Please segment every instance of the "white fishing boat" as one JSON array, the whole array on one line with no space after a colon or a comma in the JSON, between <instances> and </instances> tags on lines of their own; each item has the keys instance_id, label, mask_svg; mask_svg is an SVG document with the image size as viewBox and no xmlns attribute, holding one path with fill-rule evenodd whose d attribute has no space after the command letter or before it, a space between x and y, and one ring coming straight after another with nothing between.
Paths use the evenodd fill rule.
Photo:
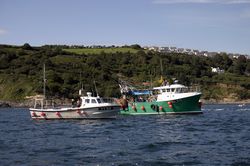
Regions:
<instances>
[{"instance_id":1,"label":"white fishing boat","mask_svg":"<svg viewBox=\"0 0 250 166\"><path fill-rule=\"evenodd\" d=\"M43 119L47 120L52 119L99 119L116 118L120 110L120 105L117 104L114 99L110 98L102 98L97 95L96 97L92 96L92 93L88 92L87 91L87 96L82 96L82 92L80 89L79 93L79 97L75 105L73 102L71 106L62 106L56 107L54 103L55 102L49 102L46 98L46 91L45 87L46 82L45 75L45 64L44 67L44 71L43 76L44 82L43 95L37 96L34 99L34 107L29 109L30 113L32 119ZM49 106L48 103L52 103Z\"/></svg>"},{"instance_id":2,"label":"white fishing boat","mask_svg":"<svg viewBox=\"0 0 250 166\"><path fill-rule=\"evenodd\" d=\"M120 109L120 105L119 105L111 98L106 99L104 98L98 97L100 96L95 97L89 92L88 91L87 96L81 96L77 102L77 105L74 105L66 107L60 107L50 106L44 105L45 101L44 98L36 98L34 108L30 108L30 114L32 119L43 119L47 120L52 119L104 119L115 118L118 114Z\"/></svg>"}]
</instances>

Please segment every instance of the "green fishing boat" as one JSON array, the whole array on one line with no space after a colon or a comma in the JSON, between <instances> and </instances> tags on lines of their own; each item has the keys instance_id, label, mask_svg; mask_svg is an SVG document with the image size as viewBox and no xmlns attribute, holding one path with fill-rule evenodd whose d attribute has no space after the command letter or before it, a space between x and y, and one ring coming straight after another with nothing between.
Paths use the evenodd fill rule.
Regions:
<instances>
[{"instance_id":1,"label":"green fishing boat","mask_svg":"<svg viewBox=\"0 0 250 166\"><path fill-rule=\"evenodd\" d=\"M164 114L197 114L202 113L200 100L201 94L198 90L194 90L180 84L173 84L171 85L167 85L156 87L151 90L140 90L130 89L126 87L120 85L121 91L124 96L122 100L122 108L119 114L126 115L141 115Z\"/></svg>"}]
</instances>

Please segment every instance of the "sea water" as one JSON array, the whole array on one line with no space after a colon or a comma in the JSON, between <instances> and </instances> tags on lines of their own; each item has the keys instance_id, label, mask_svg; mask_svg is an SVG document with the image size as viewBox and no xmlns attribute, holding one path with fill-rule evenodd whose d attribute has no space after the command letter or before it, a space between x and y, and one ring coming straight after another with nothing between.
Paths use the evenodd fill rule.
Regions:
<instances>
[{"instance_id":1,"label":"sea water","mask_svg":"<svg viewBox=\"0 0 250 166\"><path fill-rule=\"evenodd\" d=\"M19 165L30 165L34 166L57 165L74 165L107 166L117 165L124 166L178 165L182 166L189 165L230 165L234 166L241 165L250 165L250 105L239 106L237 105L204 105L203 108L204 113L197 115L170 115L132 116L121 116L113 120L52 120L48 121L44 120L32 120L27 109L13 109L15 108L0 109L0 166Z\"/></svg>"}]
</instances>

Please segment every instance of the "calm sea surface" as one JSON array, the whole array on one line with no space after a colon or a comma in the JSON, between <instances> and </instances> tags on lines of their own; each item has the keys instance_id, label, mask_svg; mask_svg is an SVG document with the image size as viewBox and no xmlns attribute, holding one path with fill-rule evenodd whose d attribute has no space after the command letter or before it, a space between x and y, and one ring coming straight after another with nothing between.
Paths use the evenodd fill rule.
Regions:
<instances>
[{"instance_id":1,"label":"calm sea surface","mask_svg":"<svg viewBox=\"0 0 250 166\"><path fill-rule=\"evenodd\" d=\"M39 121L31 120L28 109L0 109L0 166L19 165L32 165L36 166L55 165L79 165L102 166L122 165L126 166L177 165L183 166L188 165L230 165L235 166L246 165L250 165L250 105L240 107L237 105L205 105L203 108L204 114L199 115L157 116L130 116L120 117L114 120L69 120Z\"/></svg>"}]
</instances>

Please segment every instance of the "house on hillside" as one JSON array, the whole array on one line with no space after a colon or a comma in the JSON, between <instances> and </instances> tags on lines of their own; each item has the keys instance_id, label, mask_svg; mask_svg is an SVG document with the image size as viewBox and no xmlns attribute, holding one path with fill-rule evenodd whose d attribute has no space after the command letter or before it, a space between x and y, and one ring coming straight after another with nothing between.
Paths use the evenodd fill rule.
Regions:
<instances>
[{"instance_id":1,"label":"house on hillside","mask_svg":"<svg viewBox=\"0 0 250 166\"><path fill-rule=\"evenodd\" d=\"M211 67L211 71L214 73L216 73L221 74L225 72L224 70L219 68L220 67L213 68L215 67Z\"/></svg>"},{"instance_id":2,"label":"house on hillside","mask_svg":"<svg viewBox=\"0 0 250 166\"><path fill-rule=\"evenodd\" d=\"M148 48L148 50L155 51L159 51L159 47L155 46L152 46Z\"/></svg>"},{"instance_id":3,"label":"house on hillside","mask_svg":"<svg viewBox=\"0 0 250 166\"><path fill-rule=\"evenodd\" d=\"M170 48L168 47L160 47L159 50L161 52L166 53L170 52Z\"/></svg>"}]
</instances>

